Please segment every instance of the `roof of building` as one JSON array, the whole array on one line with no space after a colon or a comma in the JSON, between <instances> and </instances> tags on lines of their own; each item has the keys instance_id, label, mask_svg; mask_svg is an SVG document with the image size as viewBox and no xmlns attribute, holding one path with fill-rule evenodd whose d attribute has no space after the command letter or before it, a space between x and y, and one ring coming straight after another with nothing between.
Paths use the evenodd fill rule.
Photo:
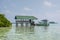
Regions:
<instances>
[{"instance_id":1,"label":"roof of building","mask_svg":"<svg viewBox=\"0 0 60 40\"><path fill-rule=\"evenodd\" d=\"M15 16L15 19L32 19L30 20L38 19L36 17L32 16Z\"/></svg>"},{"instance_id":2,"label":"roof of building","mask_svg":"<svg viewBox=\"0 0 60 40\"><path fill-rule=\"evenodd\" d=\"M42 19L44 20L40 20L43 21L49 21L46 19Z\"/></svg>"}]
</instances>

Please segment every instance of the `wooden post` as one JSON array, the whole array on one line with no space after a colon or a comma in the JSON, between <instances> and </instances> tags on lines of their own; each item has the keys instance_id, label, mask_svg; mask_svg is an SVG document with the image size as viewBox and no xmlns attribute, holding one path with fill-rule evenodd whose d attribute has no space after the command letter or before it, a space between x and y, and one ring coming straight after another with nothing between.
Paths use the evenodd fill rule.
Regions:
<instances>
[{"instance_id":1,"label":"wooden post","mask_svg":"<svg viewBox=\"0 0 60 40\"><path fill-rule=\"evenodd\" d=\"M21 26L23 26L23 22L21 22Z\"/></svg>"},{"instance_id":2,"label":"wooden post","mask_svg":"<svg viewBox=\"0 0 60 40\"><path fill-rule=\"evenodd\" d=\"M29 22L26 22L26 26L29 26L28 23Z\"/></svg>"},{"instance_id":3,"label":"wooden post","mask_svg":"<svg viewBox=\"0 0 60 40\"><path fill-rule=\"evenodd\" d=\"M18 22L16 20L16 27L18 27Z\"/></svg>"}]
</instances>

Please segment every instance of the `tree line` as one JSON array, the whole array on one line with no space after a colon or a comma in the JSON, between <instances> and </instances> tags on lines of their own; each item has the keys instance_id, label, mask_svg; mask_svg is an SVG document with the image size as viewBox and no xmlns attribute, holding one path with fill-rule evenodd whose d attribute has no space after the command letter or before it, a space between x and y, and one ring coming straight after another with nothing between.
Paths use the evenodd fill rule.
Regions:
<instances>
[{"instance_id":1,"label":"tree line","mask_svg":"<svg viewBox=\"0 0 60 40\"><path fill-rule=\"evenodd\" d=\"M12 25L12 23L6 18L4 14L0 14L0 27L8 27Z\"/></svg>"}]
</instances>

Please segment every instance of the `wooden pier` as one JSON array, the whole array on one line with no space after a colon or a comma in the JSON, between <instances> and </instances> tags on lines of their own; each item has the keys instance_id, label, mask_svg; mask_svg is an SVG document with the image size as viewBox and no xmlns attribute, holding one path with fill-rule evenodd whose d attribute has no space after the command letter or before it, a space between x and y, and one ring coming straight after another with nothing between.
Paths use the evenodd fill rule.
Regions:
<instances>
[{"instance_id":1,"label":"wooden pier","mask_svg":"<svg viewBox=\"0 0 60 40\"><path fill-rule=\"evenodd\" d=\"M20 23L21 26L25 26L29 25L29 26L35 22L33 21L37 19L37 18L33 16L15 16L16 25L17 27Z\"/></svg>"}]
</instances>

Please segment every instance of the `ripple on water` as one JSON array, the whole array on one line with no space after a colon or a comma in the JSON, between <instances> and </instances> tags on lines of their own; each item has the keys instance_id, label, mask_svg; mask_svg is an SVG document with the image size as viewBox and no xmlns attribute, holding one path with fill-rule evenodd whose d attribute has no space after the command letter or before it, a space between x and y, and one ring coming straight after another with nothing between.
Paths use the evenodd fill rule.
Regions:
<instances>
[{"instance_id":1,"label":"ripple on water","mask_svg":"<svg viewBox=\"0 0 60 40\"><path fill-rule=\"evenodd\" d=\"M59 30L60 26L59 28L57 28L54 26L45 27L41 27L35 26L37 27L12 27L12 28L9 32L5 38L5 39L2 40L60 40L60 32L59 34L60 30L59 32L60 28ZM58 26L57 25L57 27L58 27Z\"/></svg>"}]
</instances>

